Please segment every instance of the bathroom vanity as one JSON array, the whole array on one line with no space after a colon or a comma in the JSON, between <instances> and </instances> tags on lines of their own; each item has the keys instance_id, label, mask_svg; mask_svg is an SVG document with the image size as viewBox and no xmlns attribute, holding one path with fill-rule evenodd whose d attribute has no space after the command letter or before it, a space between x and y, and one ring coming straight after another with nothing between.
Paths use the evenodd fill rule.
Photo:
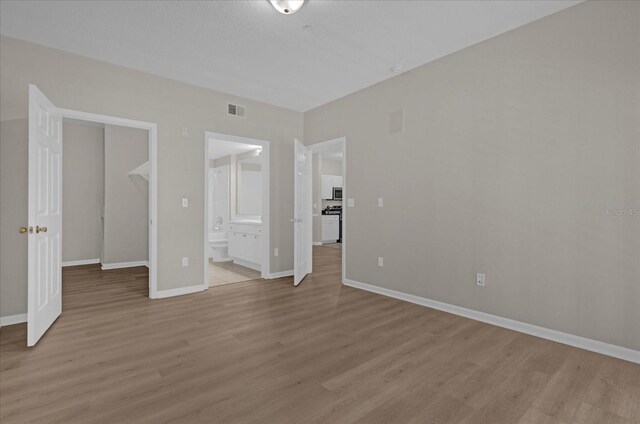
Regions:
<instances>
[{"instance_id":1,"label":"bathroom vanity","mask_svg":"<svg viewBox=\"0 0 640 424\"><path fill-rule=\"evenodd\" d=\"M229 223L228 242L228 255L233 259L234 263L259 271L261 270L263 246L262 229L262 223L249 221L233 221Z\"/></svg>"}]
</instances>

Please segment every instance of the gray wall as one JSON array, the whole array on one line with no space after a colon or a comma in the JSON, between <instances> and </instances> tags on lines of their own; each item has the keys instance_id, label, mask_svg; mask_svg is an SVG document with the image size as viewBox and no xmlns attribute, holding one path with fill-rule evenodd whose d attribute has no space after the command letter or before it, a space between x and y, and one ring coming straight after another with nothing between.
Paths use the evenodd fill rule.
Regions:
<instances>
[{"instance_id":1,"label":"gray wall","mask_svg":"<svg viewBox=\"0 0 640 424\"><path fill-rule=\"evenodd\" d=\"M305 144L347 136L348 197L356 199L356 207L348 209L346 278L635 349L640 349L640 215L609 216L605 211L640 207L640 2L586 2L423 66L305 113ZM389 113L404 109L404 133L388 134ZM486 272L486 288L475 286L475 272ZM377 196L385 197L385 208L376 208ZM376 267L376 257L384 256L384 268Z\"/></svg>"},{"instance_id":2,"label":"gray wall","mask_svg":"<svg viewBox=\"0 0 640 424\"><path fill-rule=\"evenodd\" d=\"M148 192L149 182L137 175L129 176L129 172L148 160L148 131L139 129L110 125L106 125L104 131L104 242L102 263L107 264L144 261L148 261L148 221L149 217Z\"/></svg>"},{"instance_id":3,"label":"gray wall","mask_svg":"<svg viewBox=\"0 0 640 424\"><path fill-rule=\"evenodd\" d=\"M322 175L331 175L342 176L342 162L338 160L331 159L321 158L322 162Z\"/></svg>"},{"instance_id":4,"label":"gray wall","mask_svg":"<svg viewBox=\"0 0 640 424\"><path fill-rule=\"evenodd\" d=\"M24 144L28 133L28 119L23 119L0 121L0 315L5 316L26 313L27 296L26 281L27 236L18 232L19 226L27 226L27 198L26 182L28 178L27 151Z\"/></svg>"},{"instance_id":5,"label":"gray wall","mask_svg":"<svg viewBox=\"0 0 640 424\"><path fill-rule=\"evenodd\" d=\"M65 121L63 125L63 193L62 252L63 262L96 259L100 259L102 252L102 226L101 217L104 200L104 127L77 123L72 123Z\"/></svg>"},{"instance_id":6,"label":"gray wall","mask_svg":"<svg viewBox=\"0 0 640 424\"><path fill-rule=\"evenodd\" d=\"M293 266L293 228L291 224L293 191L293 139L302 137L302 114L297 112L144 73L2 36L0 40L0 126L5 127L5 121L28 118L28 83L34 83L59 107L156 123L158 127L158 290L164 290L202 284L204 280L204 160L204 134L205 130L271 141L271 252L278 246L279 257L270 256L271 272L291 270ZM0 316L26 312L27 269L26 254L26 237L16 237L18 226L25 225L27 180L27 135L20 140L14 137L13 144L5 149L3 138L2 172L11 176L11 183L3 181L0 202L3 206L2 229L3 238L0 242L0 267L2 271L0 285ZM227 116L226 105L229 101L247 106L247 117L243 119ZM180 202L184 196L190 199L189 208L183 209ZM189 257L189 267L181 267L182 256ZM182 127L190 129L187 137L182 136Z\"/></svg>"}]
</instances>

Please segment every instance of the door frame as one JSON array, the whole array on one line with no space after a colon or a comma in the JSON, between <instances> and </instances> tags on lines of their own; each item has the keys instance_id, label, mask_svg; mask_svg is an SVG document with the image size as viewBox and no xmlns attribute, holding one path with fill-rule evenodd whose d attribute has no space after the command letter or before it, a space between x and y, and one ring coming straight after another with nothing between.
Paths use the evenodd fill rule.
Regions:
<instances>
[{"instance_id":1,"label":"door frame","mask_svg":"<svg viewBox=\"0 0 640 424\"><path fill-rule=\"evenodd\" d=\"M157 268L158 264L157 255L157 172L157 124L153 123L128 119L73 110L60 108L63 120L66 118L105 124L148 130L148 140L149 150L148 159L150 163L149 176L149 228L148 235L149 239L148 244L149 250L148 254L149 262L149 299L158 299L157 277L158 278ZM63 135L63 150L64 148L64 133Z\"/></svg>"},{"instance_id":2,"label":"door frame","mask_svg":"<svg viewBox=\"0 0 640 424\"><path fill-rule=\"evenodd\" d=\"M207 130L204 135L204 160L203 164L204 186L203 208L204 212L203 226L204 242L204 268L203 289L208 291L209 285L209 241L208 226L209 204L208 200L209 192L209 140L212 138L237 143L258 145L262 147L263 163L262 204L262 214L263 262L261 265L261 278L266 279L270 279L270 263L271 257L270 252L271 240L270 235L271 231L270 206L270 164L271 160L270 147L270 141L209 131Z\"/></svg>"},{"instance_id":3,"label":"door frame","mask_svg":"<svg viewBox=\"0 0 640 424\"><path fill-rule=\"evenodd\" d=\"M343 189L342 226L342 246L341 250L342 256L342 282L345 283L346 277L346 256L347 234L346 230L347 226L348 206L348 199L343 195L348 192L347 186L348 182L347 173L347 140L346 136L336 138L312 144L306 146L312 151L314 155L319 154L325 146L341 144L342 146L342 167ZM313 236L311 243L313 246Z\"/></svg>"}]
</instances>

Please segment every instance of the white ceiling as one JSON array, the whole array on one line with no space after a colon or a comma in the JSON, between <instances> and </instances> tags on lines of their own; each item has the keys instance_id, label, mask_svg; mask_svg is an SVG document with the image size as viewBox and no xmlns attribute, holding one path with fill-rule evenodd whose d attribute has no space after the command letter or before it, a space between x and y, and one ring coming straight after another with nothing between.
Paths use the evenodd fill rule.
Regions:
<instances>
[{"instance_id":1,"label":"white ceiling","mask_svg":"<svg viewBox=\"0 0 640 424\"><path fill-rule=\"evenodd\" d=\"M227 141L214 139L209 139L209 159L216 159L224 157L231 155L235 155L247 152L258 149L261 149L261 146Z\"/></svg>"},{"instance_id":2,"label":"white ceiling","mask_svg":"<svg viewBox=\"0 0 640 424\"><path fill-rule=\"evenodd\" d=\"M9 36L166 77L300 111L305 111L393 76L392 68L399 65L405 71L578 3L574 1L356 1L310 0L294 15L283 15L275 11L268 0L234 1L4 1L0 2L0 33Z\"/></svg>"}]
</instances>

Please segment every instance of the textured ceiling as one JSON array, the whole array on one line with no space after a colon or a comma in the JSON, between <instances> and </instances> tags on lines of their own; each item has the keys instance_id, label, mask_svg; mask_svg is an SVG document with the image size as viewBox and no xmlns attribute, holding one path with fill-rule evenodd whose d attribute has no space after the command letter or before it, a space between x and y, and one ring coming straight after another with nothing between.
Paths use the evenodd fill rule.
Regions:
<instances>
[{"instance_id":1,"label":"textured ceiling","mask_svg":"<svg viewBox=\"0 0 640 424\"><path fill-rule=\"evenodd\" d=\"M350 1L310 0L295 15L283 15L275 11L267 0L206 2L202 1L4 1L0 2L0 33L5 35L162 76L300 111L305 111L393 76L392 68L398 65L405 71L573 5L575 1Z\"/></svg>"}]
</instances>

